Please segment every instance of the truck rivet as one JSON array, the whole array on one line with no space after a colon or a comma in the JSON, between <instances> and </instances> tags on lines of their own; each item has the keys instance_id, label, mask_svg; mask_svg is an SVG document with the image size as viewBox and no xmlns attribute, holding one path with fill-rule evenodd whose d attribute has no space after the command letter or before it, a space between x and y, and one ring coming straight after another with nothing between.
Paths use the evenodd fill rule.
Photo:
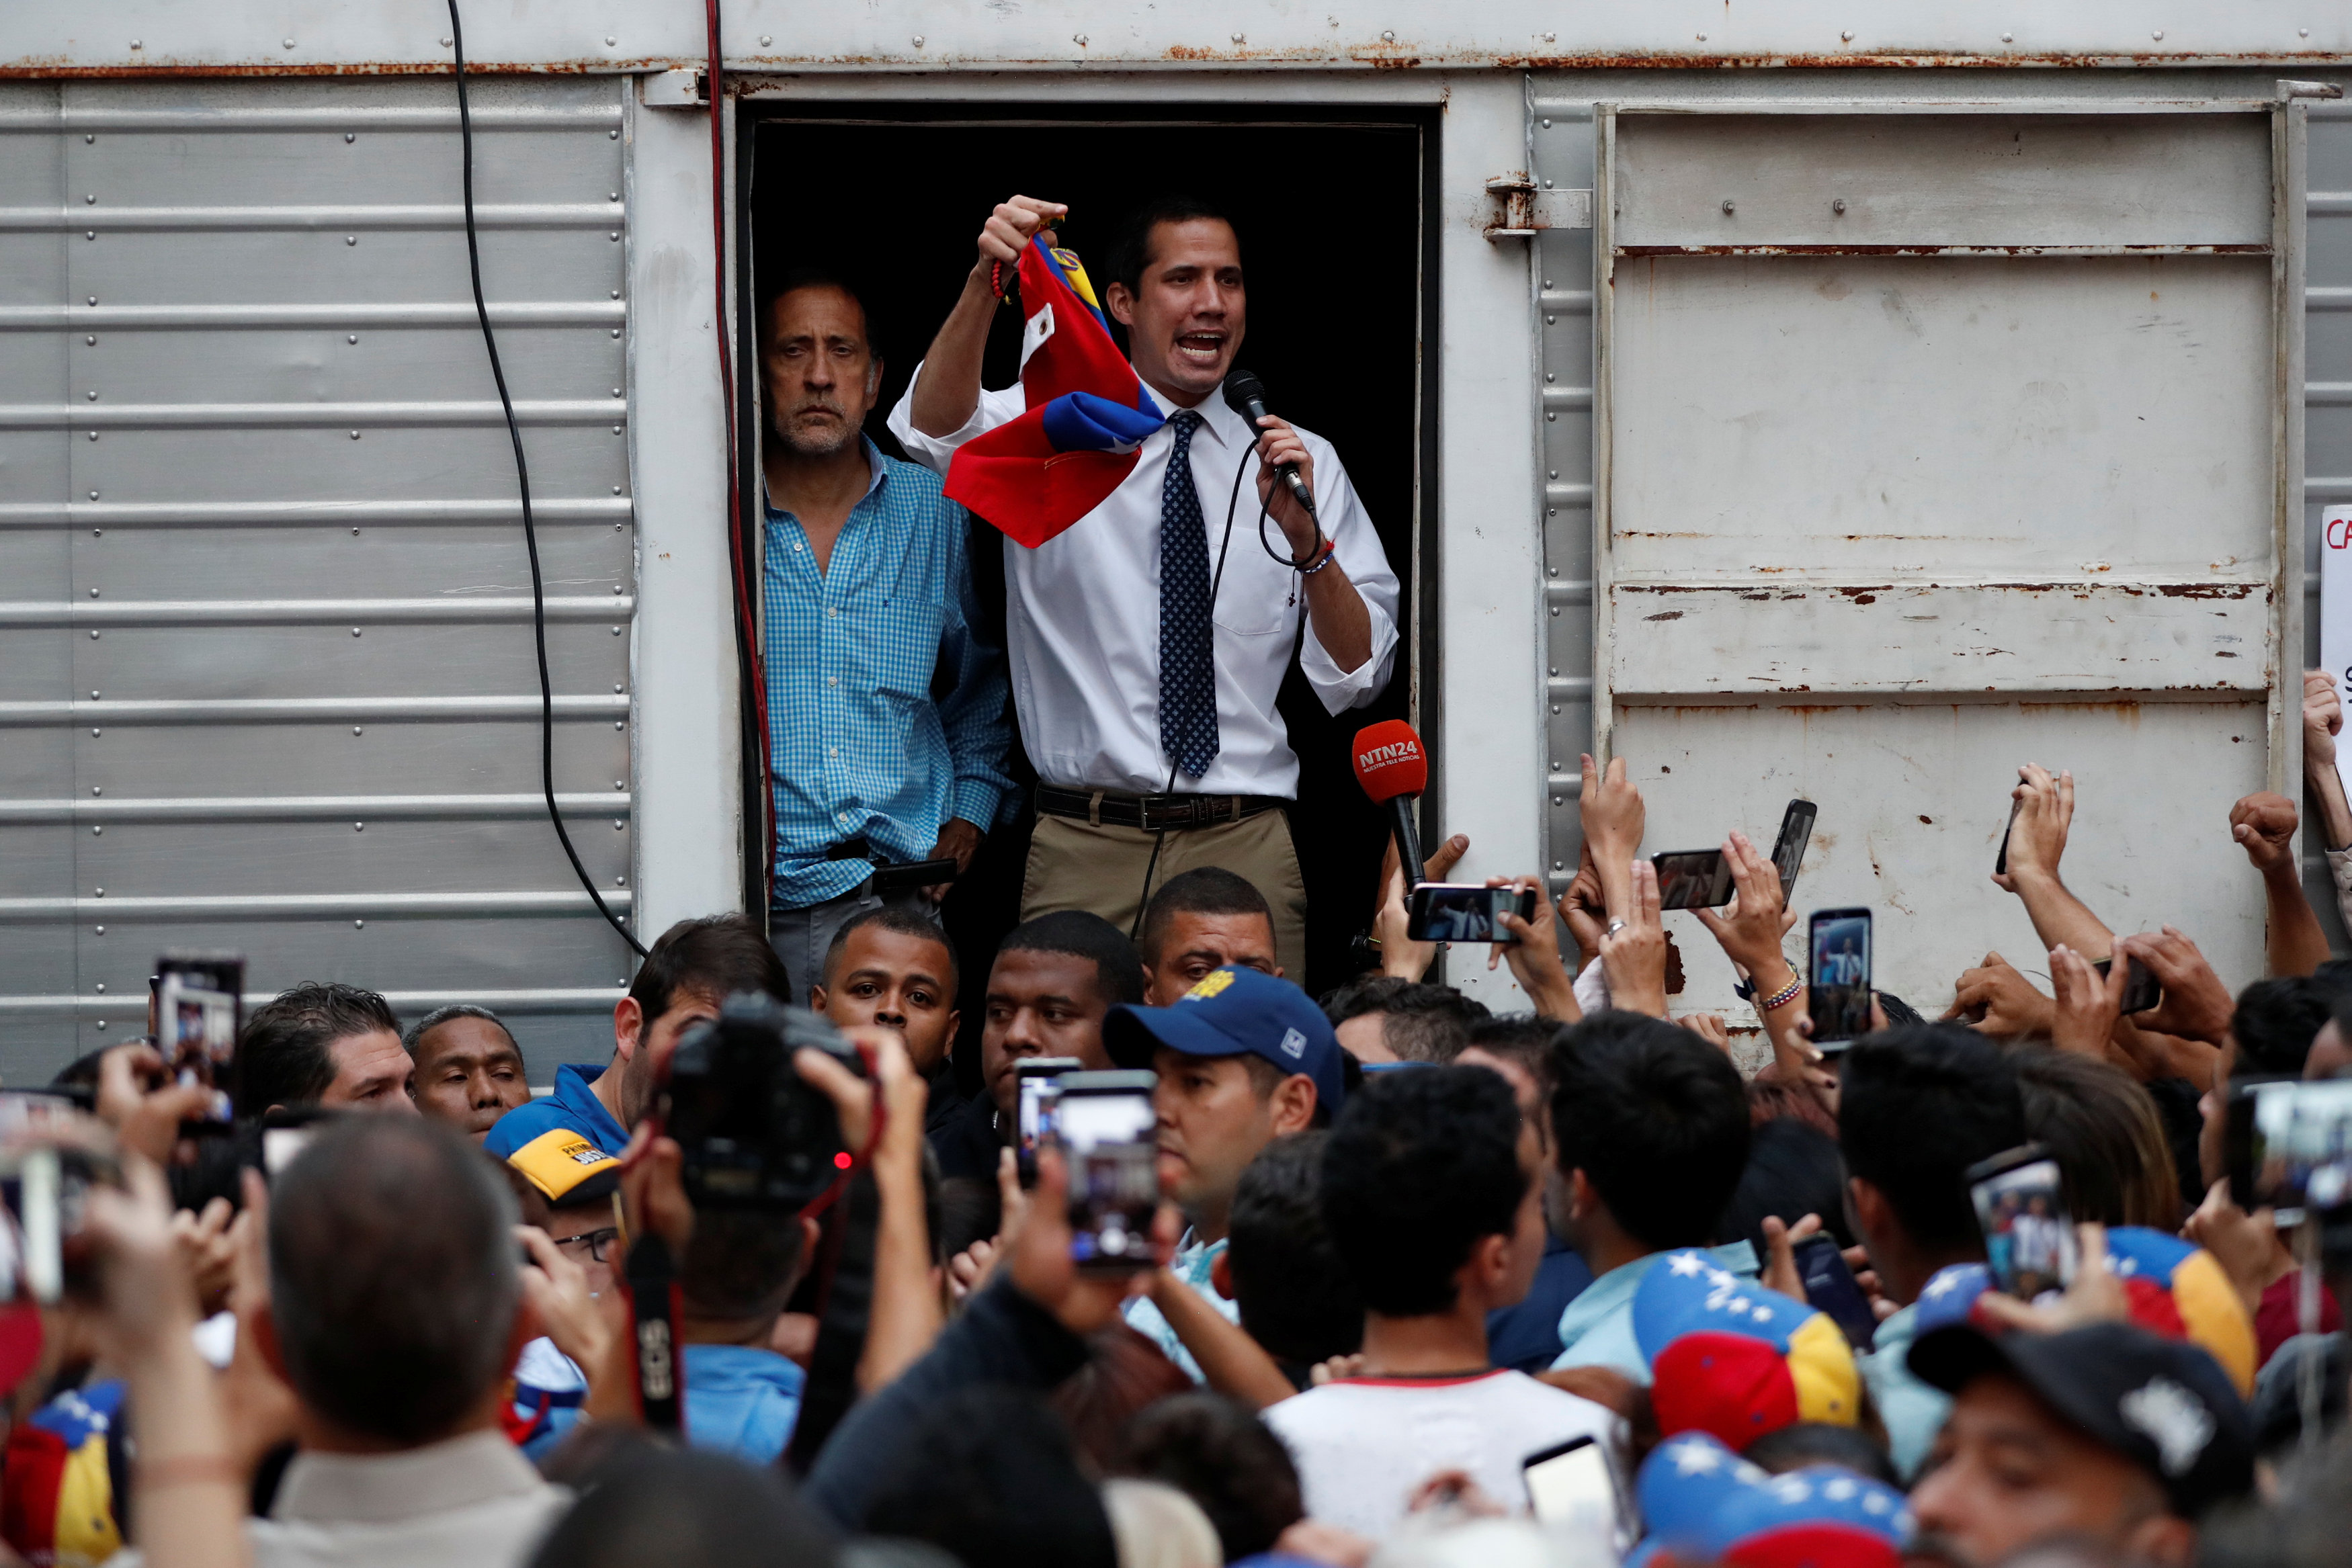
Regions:
<instances>
[{"instance_id":1,"label":"truck rivet","mask_svg":"<svg viewBox=\"0 0 2352 1568\"><path fill-rule=\"evenodd\" d=\"M1384 43L1393 43L1397 40L1394 31L1383 31L1381 36Z\"/></svg>"},{"instance_id":2,"label":"truck rivet","mask_svg":"<svg viewBox=\"0 0 2352 1568\"><path fill-rule=\"evenodd\" d=\"M355 246L357 243L356 235L347 235L346 240L347 246Z\"/></svg>"},{"instance_id":3,"label":"truck rivet","mask_svg":"<svg viewBox=\"0 0 2352 1568\"><path fill-rule=\"evenodd\" d=\"M2161 42L2166 35L2162 29L2158 29L2153 31L2151 36L2153 40Z\"/></svg>"},{"instance_id":4,"label":"truck rivet","mask_svg":"<svg viewBox=\"0 0 2352 1568\"><path fill-rule=\"evenodd\" d=\"M95 934L101 936L105 934L106 928L102 924L95 927Z\"/></svg>"},{"instance_id":5,"label":"truck rivet","mask_svg":"<svg viewBox=\"0 0 2352 1568\"><path fill-rule=\"evenodd\" d=\"M608 47L612 47L615 46L617 41L615 36L606 36L604 39L604 44Z\"/></svg>"},{"instance_id":6,"label":"truck rivet","mask_svg":"<svg viewBox=\"0 0 2352 1568\"><path fill-rule=\"evenodd\" d=\"M1727 216L1736 213L1736 205L1734 200L1726 197L1721 204L1721 210Z\"/></svg>"},{"instance_id":7,"label":"truck rivet","mask_svg":"<svg viewBox=\"0 0 2352 1568\"><path fill-rule=\"evenodd\" d=\"M362 727L358 726L354 726L352 732L355 737L362 735Z\"/></svg>"},{"instance_id":8,"label":"truck rivet","mask_svg":"<svg viewBox=\"0 0 2352 1568\"><path fill-rule=\"evenodd\" d=\"M773 41L771 35L761 35L759 41L762 47L770 47Z\"/></svg>"},{"instance_id":9,"label":"truck rivet","mask_svg":"<svg viewBox=\"0 0 2352 1568\"><path fill-rule=\"evenodd\" d=\"M363 831L365 825L363 821L355 821L354 826L355 831Z\"/></svg>"},{"instance_id":10,"label":"truck rivet","mask_svg":"<svg viewBox=\"0 0 2352 1568\"><path fill-rule=\"evenodd\" d=\"M134 38L129 41L129 47L135 50L142 47L142 40Z\"/></svg>"},{"instance_id":11,"label":"truck rivet","mask_svg":"<svg viewBox=\"0 0 2352 1568\"><path fill-rule=\"evenodd\" d=\"M912 47L919 49L924 47L924 35L914 35L911 39Z\"/></svg>"},{"instance_id":12,"label":"truck rivet","mask_svg":"<svg viewBox=\"0 0 2352 1568\"><path fill-rule=\"evenodd\" d=\"M1086 34L1081 33L1073 35L1073 43L1082 47L1087 45L1088 39Z\"/></svg>"},{"instance_id":13,"label":"truck rivet","mask_svg":"<svg viewBox=\"0 0 2352 1568\"><path fill-rule=\"evenodd\" d=\"M1851 42L1855 35L1850 30L1845 30L1841 32L1841 40L1846 42Z\"/></svg>"},{"instance_id":14,"label":"truck rivet","mask_svg":"<svg viewBox=\"0 0 2352 1568\"><path fill-rule=\"evenodd\" d=\"M1843 214L1846 210L1846 203L1843 198L1833 199L1832 205L1833 213Z\"/></svg>"},{"instance_id":15,"label":"truck rivet","mask_svg":"<svg viewBox=\"0 0 2352 1568\"><path fill-rule=\"evenodd\" d=\"M296 47L296 40L290 37L281 41L284 48L290 50Z\"/></svg>"},{"instance_id":16,"label":"truck rivet","mask_svg":"<svg viewBox=\"0 0 2352 1568\"><path fill-rule=\"evenodd\" d=\"M347 343L352 345L356 345L359 340L358 334L347 334Z\"/></svg>"},{"instance_id":17,"label":"truck rivet","mask_svg":"<svg viewBox=\"0 0 2352 1568\"><path fill-rule=\"evenodd\" d=\"M90 346L95 346L98 340L95 335L86 335L86 345Z\"/></svg>"},{"instance_id":18,"label":"truck rivet","mask_svg":"<svg viewBox=\"0 0 2352 1568\"><path fill-rule=\"evenodd\" d=\"M2003 32L2000 36L2000 41L2006 44L2013 41L2013 35L2009 32Z\"/></svg>"},{"instance_id":19,"label":"truck rivet","mask_svg":"<svg viewBox=\"0 0 2352 1568\"><path fill-rule=\"evenodd\" d=\"M1231 35L1231 41L1237 46L1245 43L1245 37L1243 33L1237 32Z\"/></svg>"},{"instance_id":20,"label":"truck rivet","mask_svg":"<svg viewBox=\"0 0 2352 1568\"><path fill-rule=\"evenodd\" d=\"M364 919L355 919L353 923L355 929L364 929Z\"/></svg>"},{"instance_id":21,"label":"truck rivet","mask_svg":"<svg viewBox=\"0 0 2352 1568\"><path fill-rule=\"evenodd\" d=\"M354 626L352 630L352 634L354 638L358 638L362 636L362 629Z\"/></svg>"},{"instance_id":22,"label":"truck rivet","mask_svg":"<svg viewBox=\"0 0 2352 1568\"><path fill-rule=\"evenodd\" d=\"M356 140L356 133L348 131L345 134L345 140L347 143L354 143Z\"/></svg>"},{"instance_id":23,"label":"truck rivet","mask_svg":"<svg viewBox=\"0 0 2352 1568\"><path fill-rule=\"evenodd\" d=\"M103 825L93 825L92 831L94 836L102 836L103 829Z\"/></svg>"},{"instance_id":24,"label":"truck rivet","mask_svg":"<svg viewBox=\"0 0 2352 1568\"><path fill-rule=\"evenodd\" d=\"M89 598L96 599L100 597L100 590L93 586L89 591Z\"/></svg>"}]
</instances>

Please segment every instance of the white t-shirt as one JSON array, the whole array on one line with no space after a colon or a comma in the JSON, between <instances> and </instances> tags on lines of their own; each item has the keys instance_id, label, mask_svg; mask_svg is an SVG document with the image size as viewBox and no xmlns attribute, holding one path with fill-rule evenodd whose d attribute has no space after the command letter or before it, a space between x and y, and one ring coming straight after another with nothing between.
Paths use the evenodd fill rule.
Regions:
<instances>
[{"instance_id":1,"label":"white t-shirt","mask_svg":"<svg viewBox=\"0 0 2352 1568\"><path fill-rule=\"evenodd\" d=\"M1611 1445L1620 1441L1621 1422L1607 1408L1508 1369L1472 1377L1443 1380L1350 1379L1325 1385L1269 1406L1262 1416L1290 1450L1298 1469L1307 1517L1378 1541L1393 1532L1414 1490L1433 1473L1454 1469L1466 1472L1489 1497L1513 1514L1526 1514L1529 1505L1520 1465L1531 1455L1584 1435Z\"/></svg>"}]
</instances>

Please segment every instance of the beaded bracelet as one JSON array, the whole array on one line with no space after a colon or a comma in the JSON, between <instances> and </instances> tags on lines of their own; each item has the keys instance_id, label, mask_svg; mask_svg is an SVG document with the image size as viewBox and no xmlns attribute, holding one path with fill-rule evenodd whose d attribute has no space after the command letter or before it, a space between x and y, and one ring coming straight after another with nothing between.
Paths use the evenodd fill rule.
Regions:
<instances>
[{"instance_id":1,"label":"beaded bracelet","mask_svg":"<svg viewBox=\"0 0 2352 1568\"><path fill-rule=\"evenodd\" d=\"M1806 988L1804 981L1801 977L1791 979L1788 986L1780 991L1757 1001L1755 1005L1759 1013L1769 1012L1789 1003Z\"/></svg>"},{"instance_id":2,"label":"beaded bracelet","mask_svg":"<svg viewBox=\"0 0 2352 1568\"><path fill-rule=\"evenodd\" d=\"M1293 569L1301 577L1314 575L1329 564L1336 555L1336 543L1327 538L1319 549L1310 554L1311 565L1294 565Z\"/></svg>"}]
</instances>

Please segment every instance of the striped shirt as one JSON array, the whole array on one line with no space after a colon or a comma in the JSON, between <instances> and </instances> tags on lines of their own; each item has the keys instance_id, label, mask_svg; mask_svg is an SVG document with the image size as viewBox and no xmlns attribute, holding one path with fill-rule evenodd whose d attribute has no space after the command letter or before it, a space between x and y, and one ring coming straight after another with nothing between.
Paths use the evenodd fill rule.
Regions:
<instances>
[{"instance_id":1,"label":"striped shirt","mask_svg":"<svg viewBox=\"0 0 2352 1568\"><path fill-rule=\"evenodd\" d=\"M922 860L950 817L990 829L1011 781L1002 769L1010 733L1003 654L976 633L963 508L942 497L940 478L926 468L887 458L866 440L872 483L844 525L822 574L800 521L766 502L762 560L762 632L776 840L774 906L803 909L854 890L872 871L864 861L825 861L827 847L859 836L892 863Z\"/></svg>"}]
</instances>

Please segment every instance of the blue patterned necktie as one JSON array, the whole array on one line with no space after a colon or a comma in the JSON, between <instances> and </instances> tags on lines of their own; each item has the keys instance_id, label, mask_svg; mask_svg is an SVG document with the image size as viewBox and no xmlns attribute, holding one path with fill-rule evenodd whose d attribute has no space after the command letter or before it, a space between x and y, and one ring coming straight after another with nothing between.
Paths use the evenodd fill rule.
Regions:
<instances>
[{"instance_id":1,"label":"blue patterned necktie","mask_svg":"<svg viewBox=\"0 0 2352 1568\"><path fill-rule=\"evenodd\" d=\"M1190 442L1203 416L1185 409L1169 420L1174 434L1163 484L1160 544L1160 731L1162 750L1188 778L1199 779L1220 751L1213 660L1213 643L1210 615L1212 592L1204 522L1189 461Z\"/></svg>"}]
</instances>

